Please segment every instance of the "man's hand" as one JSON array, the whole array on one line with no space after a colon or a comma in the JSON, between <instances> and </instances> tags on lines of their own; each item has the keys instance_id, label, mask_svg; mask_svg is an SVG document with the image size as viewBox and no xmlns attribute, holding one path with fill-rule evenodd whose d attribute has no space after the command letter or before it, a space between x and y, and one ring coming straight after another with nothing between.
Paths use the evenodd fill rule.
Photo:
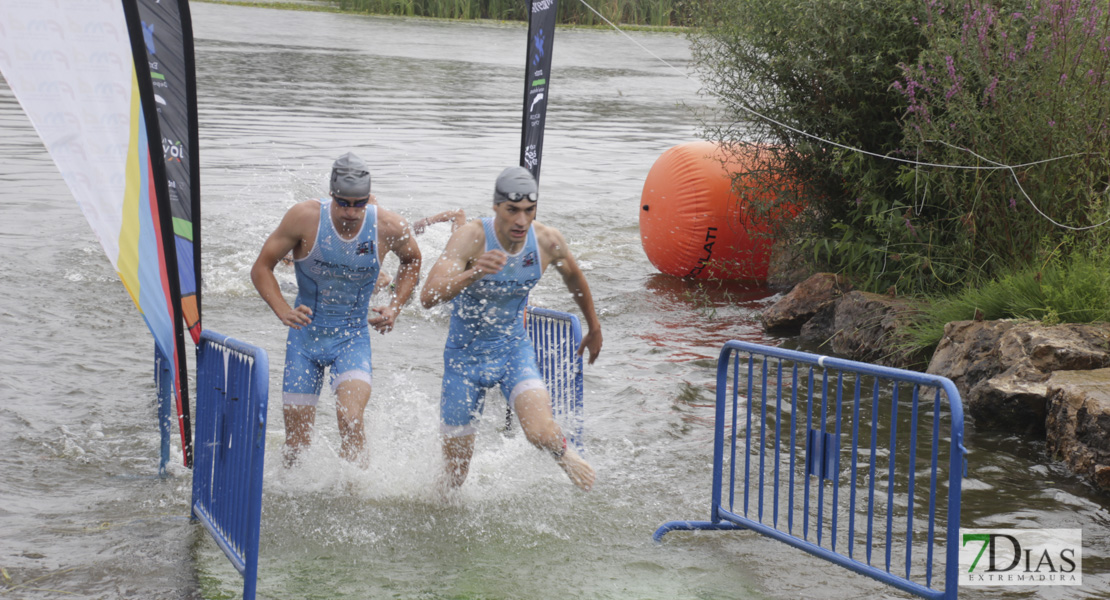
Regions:
<instances>
[{"instance_id":1,"label":"man's hand","mask_svg":"<svg viewBox=\"0 0 1110 600\"><path fill-rule=\"evenodd\" d=\"M388 306L382 307L373 307L371 310L377 315L371 315L368 319L368 323L377 331L382 334L390 332L394 325L398 313L392 307Z\"/></svg>"},{"instance_id":2,"label":"man's hand","mask_svg":"<svg viewBox=\"0 0 1110 600\"><path fill-rule=\"evenodd\" d=\"M588 347L589 350L588 364L593 364L600 352L602 344L602 335L600 329L591 329L583 338L581 343L576 353L581 356Z\"/></svg>"},{"instance_id":3,"label":"man's hand","mask_svg":"<svg viewBox=\"0 0 1110 600\"><path fill-rule=\"evenodd\" d=\"M496 274L500 272L507 262L507 256L505 252L496 249L487 251L477 258L473 265L473 269L483 277L489 274Z\"/></svg>"},{"instance_id":4,"label":"man's hand","mask_svg":"<svg viewBox=\"0 0 1110 600\"><path fill-rule=\"evenodd\" d=\"M312 310L305 305L298 305L295 309L291 309L287 312L279 316L282 323L287 326L298 329L311 323Z\"/></svg>"}]
</instances>

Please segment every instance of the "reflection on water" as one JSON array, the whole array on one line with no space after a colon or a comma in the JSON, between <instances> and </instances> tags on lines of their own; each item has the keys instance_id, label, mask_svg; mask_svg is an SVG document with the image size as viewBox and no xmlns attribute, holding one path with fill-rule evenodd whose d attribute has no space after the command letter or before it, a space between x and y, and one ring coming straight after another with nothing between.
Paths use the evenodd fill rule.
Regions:
<instances>
[{"instance_id":1,"label":"reflection on water","mask_svg":"<svg viewBox=\"0 0 1110 600\"><path fill-rule=\"evenodd\" d=\"M374 391L366 412L370 467L365 473L340 460L332 397L322 397L316 440L298 468L281 467L280 375L286 331L253 291L248 272L262 242L292 203L323 194L330 161L348 149L369 160L381 204L411 219L460 207L472 218L489 215L493 178L518 157L525 28L520 24L471 24L270 10L199 3L194 5L202 148L205 326L261 346L271 355L271 389L260 574L260 598L831 598L908 596L751 533L671 534L663 547L651 544L651 531L664 520L708 517L715 363L721 343L729 339L792 344L761 333L757 316L776 296L760 286L683 281L656 273L642 252L636 222L644 177L662 151L695 138L693 118L679 103L698 104L697 87L614 33L558 30L538 219L562 230L591 284L606 339L599 361L586 369L586 450L600 477L593 493L579 494L556 466L490 409L481 422L472 471L458 498L446 504L432 492L439 471L438 398L448 311L406 305L392 334L373 337ZM150 338L50 160L6 87L0 85L0 246L10 260L0 262L0 394L0 536L7 551L2 564L15 581L82 597L235 598L241 588L239 575L202 530L186 520L191 475L175 463L169 480L144 479L158 469ZM965 525L1084 527L1086 587L1039 591L1050 598L1107 597L1107 501L1056 465L1045 467L1041 444L977 434L970 428L971 470L964 494ZM632 34L671 64L686 65L690 55L684 38L671 34ZM532 293L533 304L577 312L559 277L549 272ZM427 271L448 240L448 229L434 227L419 238ZM977 597L1030 597L1000 587Z\"/></svg>"},{"instance_id":2,"label":"reflection on water","mask_svg":"<svg viewBox=\"0 0 1110 600\"><path fill-rule=\"evenodd\" d=\"M700 280L688 280L660 273L648 275L645 284L649 300L660 314L654 327L639 333L640 337L653 347L669 350L665 360L680 363L693 360L715 361L722 345L732 339L765 343L769 338L761 331L758 313L776 299L775 293L764 285L756 282Z\"/></svg>"}]
</instances>

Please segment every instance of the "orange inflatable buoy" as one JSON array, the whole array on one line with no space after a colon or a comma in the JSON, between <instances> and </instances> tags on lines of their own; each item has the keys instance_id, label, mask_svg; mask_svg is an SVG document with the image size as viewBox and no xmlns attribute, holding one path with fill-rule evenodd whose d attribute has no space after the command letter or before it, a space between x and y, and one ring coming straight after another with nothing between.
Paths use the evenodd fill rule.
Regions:
<instances>
[{"instance_id":1,"label":"orange inflatable buoy","mask_svg":"<svg viewBox=\"0 0 1110 600\"><path fill-rule=\"evenodd\" d=\"M770 199L771 192L744 193L738 196L732 189L730 174L748 167L742 161L725 154L715 142L699 141L676 146L663 153L650 169L643 188L639 221L642 246L652 264L663 273L683 278L767 280L772 242L766 235L767 227L753 224L751 202Z\"/></svg>"}]
</instances>

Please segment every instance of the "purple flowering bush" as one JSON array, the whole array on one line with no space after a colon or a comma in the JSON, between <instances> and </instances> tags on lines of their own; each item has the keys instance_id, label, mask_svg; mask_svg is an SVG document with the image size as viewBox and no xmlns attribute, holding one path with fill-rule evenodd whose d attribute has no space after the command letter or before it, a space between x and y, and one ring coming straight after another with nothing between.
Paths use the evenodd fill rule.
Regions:
<instances>
[{"instance_id":1,"label":"purple flowering bush","mask_svg":"<svg viewBox=\"0 0 1110 600\"><path fill-rule=\"evenodd\" d=\"M1110 245L1110 227L1093 227L1110 217L1110 4L1105 0L706 0L692 39L695 67L707 92L717 97L716 113L704 115L704 135L739 152L760 156L753 171L736 177L779 192L780 202L806 207L794 219L771 224L774 236L804 250L817 266L855 276L861 288L933 295L972 287L1025 268ZM771 206L769 216L784 211Z\"/></svg>"},{"instance_id":2,"label":"purple flowering bush","mask_svg":"<svg viewBox=\"0 0 1110 600\"><path fill-rule=\"evenodd\" d=\"M929 45L913 62L907 60L892 87L904 96L906 111L902 120L906 157L933 164L972 167L904 166L899 179L911 210L907 214L899 252L903 261L925 266L945 286L973 286L1045 260L1067 260L1073 251L1084 256L1110 242L1109 226L1097 226L1110 218L1110 9L1106 0L1054 0L1015 3L979 0L956 2L925 0L925 16L917 23Z\"/></svg>"}]
</instances>

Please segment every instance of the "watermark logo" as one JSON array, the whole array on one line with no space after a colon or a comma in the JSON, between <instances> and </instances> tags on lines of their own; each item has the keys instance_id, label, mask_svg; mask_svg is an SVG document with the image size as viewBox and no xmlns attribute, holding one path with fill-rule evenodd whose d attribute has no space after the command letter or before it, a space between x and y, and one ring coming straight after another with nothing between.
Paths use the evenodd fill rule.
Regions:
<instances>
[{"instance_id":1,"label":"watermark logo","mask_svg":"<svg viewBox=\"0 0 1110 600\"><path fill-rule=\"evenodd\" d=\"M93 52L88 57L88 64L105 67L118 71L123 69L124 66L119 55L113 52Z\"/></svg>"},{"instance_id":2,"label":"watermark logo","mask_svg":"<svg viewBox=\"0 0 1110 600\"><path fill-rule=\"evenodd\" d=\"M960 586L976 586L1082 585L1082 531L1078 529L960 529Z\"/></svg>"},{"instance_id":3,"label":"watermark logo","mask_svg":"<svg viewBox=\"0 0 1110 600\"><path fill-rule=\"evenodd\" d=\"M69 60L66 54L58 50L37 50L32 53L31 60L37 64L36 67L40 66L47 67L56 67L68 70L70 67Z\"/></svg>"},{"instance_id":4,"label":"watermark logo","mask_svg":"<svg viewBox=\"0 0 1110 600\"><path fill-rule=\"evenodd\" d=\"M101 35L106 36L110 35L115 40L119 40L119 33L117 29L112 23L104 21L99 22L91 22L84 24L82 33L86 35Z\"/></svg>"},{"instance_id":5,"label":"watermark logo","mask_svg":"<svg viewBox=\"0 0 1110 600\"><path fill-rule=\"evenodd\" d=\"M65 40L65 33L63 27L59 22L52 19L36 19L27 21L26 30L30 33L41 34L45 34L52 38Z\"/></svg>"}]
</instances>

